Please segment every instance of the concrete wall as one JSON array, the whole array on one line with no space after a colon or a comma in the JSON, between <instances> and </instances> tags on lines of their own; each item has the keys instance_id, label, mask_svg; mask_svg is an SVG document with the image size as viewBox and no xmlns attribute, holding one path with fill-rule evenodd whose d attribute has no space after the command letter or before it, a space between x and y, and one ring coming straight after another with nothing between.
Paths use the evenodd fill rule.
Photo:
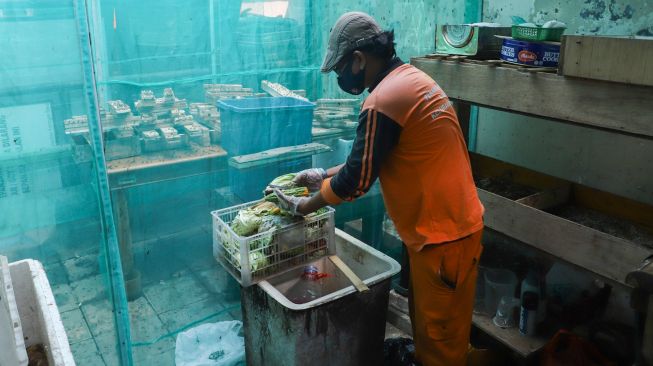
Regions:
<instances>
[{"instance_id":1,"label":"concrete wall","mask_svg":"<svg viewBox=\"0 0 653 366\"><path fill-rule=\"evenodd\" d=\"M468 13L476 8L466 3L474 4L480 9L480 0L469 1L459 0L398 0L394 1L374 0L358 0L350 1L340 0L327 2L329 5L316 11L314 21L316 29L324 29L322 33L316 32L317 39L316 44L323 45L323 49L320 55L320 62L326 49L329 31L339 16L348 11L362 11L374 16L383 28L395 30L398 56L408 63L410 57L435 52L435 26L439 23L463 23L472 16ZM333 97L352 97L339 90L335 75L330 74L322 78L322 89L323 95Z\"/></svg>"},{"instance_id":2,"label":"concrete wall","mask_svg":"<svg viewBox=\"0 0 653 366\"><path fill-rule=\"evenodd\" d=\"M313 19L316 39L316 43L321 49L319 55L319 63L323 60L330 30L335 22L343 13L351 11L361 11L373 15L384 29L394 29L396 37L398 56L406 61L412 56L431 52L434 47L434 36L436 20L436 15L439 9L437 1L408 0L398 1L366 0L343 1L329 2L329 5L315 10ZM335 74L331 73L321 77L321 87L322 95L329 97L341 97L346 98L351 96L341 91L338 87Z\"/></svg>"},{"instance_id":3,"label":"concrete wall","mask_svg":"<svg viewBox=\"0 0 653 366\"><path fill-rule=\"evenodd\" d=\"M557 19L564 22L568 25L567 33L576 34L627 35L633 34L643 36L653 36L653 3L645 0L576 0L572 1L556 0L485 0L483 6L483 16L486 21L495 21L509 24L511 15L518 15L529 20L540 22L552 19Z\"/></svg>"},{"instance_id":4,"label":"concrete wall","mask_svg":"<svg viewBox=\"0 0 653 366\"><path fill-rule=\"evenodd\" d=\"M484 109L480 110L477 152L553 175L647 203L653 204L653 140L649 140L557 123ZM546 0L485 0L483 10L483 20L510 24L510 15L519 15L529 20L538 21L557 19L568 24L567 34L632 35L653 35L653 2L642 0L584 0L580 1Z\"/></svg>"}]
</instances>

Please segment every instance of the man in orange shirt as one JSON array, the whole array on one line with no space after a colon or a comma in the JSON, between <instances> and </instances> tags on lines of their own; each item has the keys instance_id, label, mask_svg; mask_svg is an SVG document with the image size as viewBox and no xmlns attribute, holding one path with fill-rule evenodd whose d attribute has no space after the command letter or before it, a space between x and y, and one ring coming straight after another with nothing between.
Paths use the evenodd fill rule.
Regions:
<instances>
[{"instance_id":1,"label":"man in orange shirt","mask_svg":"<svg viewBox=\"0 0 653 366\"><path fill-rule=\"evenodd\" d=\"M417 361L424 365L465 365L468 346L478 262L482 251L483 207L478 198L471 171L468 153L455 112L448 98L436 82L423 72L395 57L393 32L382 31L374 19L365 13L351 12L340 17L331 31L327 53L321 70L325 72L336 71L341 89L356 96L367 88L370 93L363 105L353 148L345 164L328 170L310 169L299 173L295 181L318 192L311 197L290 197L277 190L281 206L295 214L308 214L328 204L333 205L352 200L366 193L378 177L380 181L386 208L408 250L410 265L409 303Z\"/></svg>"}]
</instances>

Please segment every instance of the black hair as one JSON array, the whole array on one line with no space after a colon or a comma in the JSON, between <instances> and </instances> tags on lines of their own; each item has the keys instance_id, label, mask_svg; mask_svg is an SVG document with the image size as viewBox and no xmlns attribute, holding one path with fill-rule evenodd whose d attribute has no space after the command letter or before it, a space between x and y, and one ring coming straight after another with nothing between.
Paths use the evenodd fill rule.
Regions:
<instances>
[{"instance_id":1,"label":"black hair","mask_svg":"<svg viewBox=\"0 0 653 366\"><path fill-rule=\"evenodd\" d=\"M357 50L362 52L367 53L386 61L390 60L396 56L394 30L390 30L388 31L384 31L377 36L373 38L366 44L353 50L352 53Z\"/></svg>"}]
</instances>

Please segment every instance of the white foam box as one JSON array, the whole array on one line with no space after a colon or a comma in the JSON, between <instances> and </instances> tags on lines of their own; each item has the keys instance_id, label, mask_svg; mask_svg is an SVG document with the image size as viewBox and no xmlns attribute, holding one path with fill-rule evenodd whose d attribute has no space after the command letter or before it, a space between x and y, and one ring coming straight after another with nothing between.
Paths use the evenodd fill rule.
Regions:
<instances>
[{"instance_id":1,"label":"white foam box","mask_svg":"<svg viewBox=\"0 0 653 366\"><path fill-rule=\"evenodd\" d=\"M22 334L23 334L19 315L9 268L6 257L0 256L0 365L14 365L23 366L28 364L28 359Z\"/></svg>"},{"instance_id":2,"label":"white foam box","mask_svg":"<svg viewBox=\"0 0 653 366\"><path fill-rule=\"evenodd\" d=\"M40 262L30 259L23 260L7 264L6 257L0 256L0 282L2 286L0 304L0 365L15 365L22 366L28 364L26 347L37 344L42 344L45 350L49 365L60 366L71 366L75 365L62 321L43 267Z\"/></svg>"}]
</instances>

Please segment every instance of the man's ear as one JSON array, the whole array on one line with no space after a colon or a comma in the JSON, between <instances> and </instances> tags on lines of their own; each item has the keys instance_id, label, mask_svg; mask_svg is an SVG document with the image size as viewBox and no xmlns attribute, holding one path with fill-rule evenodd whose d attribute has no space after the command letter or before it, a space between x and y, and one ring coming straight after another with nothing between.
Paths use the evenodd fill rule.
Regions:
<instances>
[{"instance_id":1,"label":"man's ear","mask_svg":"<svg viewBox=\"0 0 653 366\"><path fill-rule=\"evenodd\" d=\"M366 63L366 57L364 53L358 50L353 52L354 61L352 64L353 70L354 72L359 71L363 71L361 70L365 69Z\"/></svg>"}]
</instances>

